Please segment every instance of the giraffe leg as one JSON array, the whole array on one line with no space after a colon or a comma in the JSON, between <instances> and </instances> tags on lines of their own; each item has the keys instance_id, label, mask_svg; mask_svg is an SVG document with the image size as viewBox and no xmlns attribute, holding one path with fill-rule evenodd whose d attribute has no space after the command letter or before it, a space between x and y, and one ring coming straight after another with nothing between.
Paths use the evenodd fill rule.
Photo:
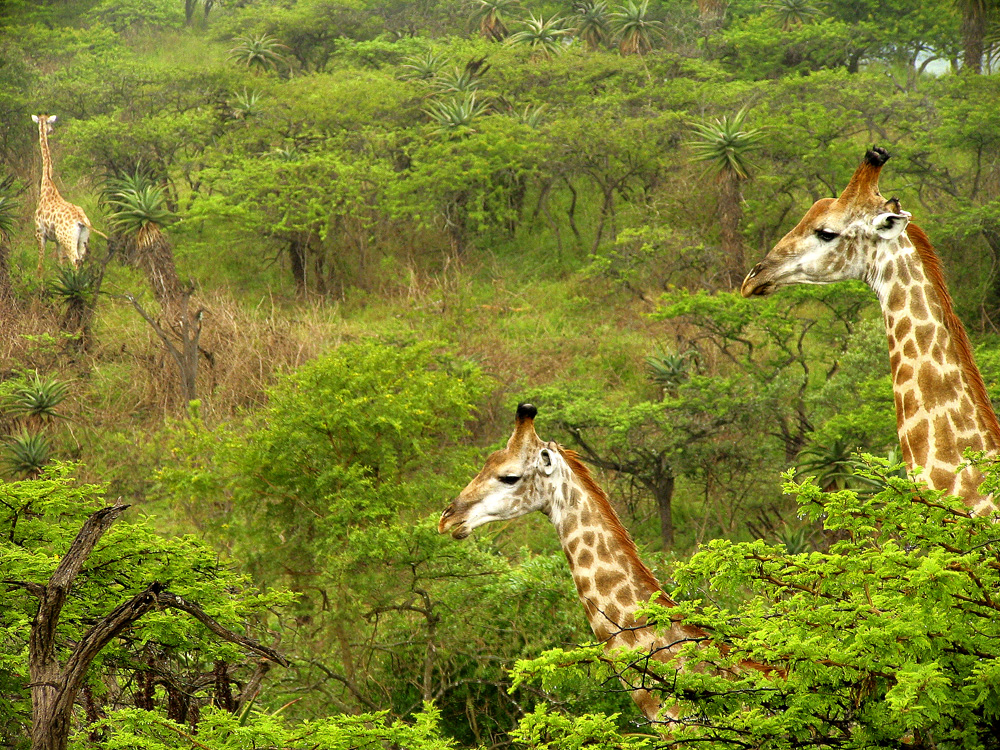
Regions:
<instances>
[{"instance_id":1,"label":"giraffe leg","mask_svg":"<svg viewBox=\"0 0 1000 750\"><path fill-rule=\"evenodd\" d=\"M35 233L39 248L39 252L37 270L37 276L40 280L43 276L44 270L44 262L46 238L44 230L37 227Z\"/></svg>"}]
</instances>

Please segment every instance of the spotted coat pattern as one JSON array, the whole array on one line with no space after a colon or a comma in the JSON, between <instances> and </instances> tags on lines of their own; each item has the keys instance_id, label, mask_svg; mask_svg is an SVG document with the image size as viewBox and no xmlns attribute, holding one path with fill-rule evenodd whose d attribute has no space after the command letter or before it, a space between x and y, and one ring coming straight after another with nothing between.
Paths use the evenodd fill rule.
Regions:
<instances>
[{"instance_id":1,"label":"spotted coat pattern","mask_svg":"<svg viewBox=\"0 0 1000 750\"><path fill-rule=\"evenodd\" d=\"M38 123L40 148L42 157L42 173L38 205L34 216L36 229L35 234L39 249L38 276L42 276L46 241L54 239L60 250L59 260L64 259L79 267L87 252L88 240L93 228L83 209L65 200L59 192L53 180L53 168L47 135L52 131L54 116L39 115L32 118Z\"/></svg>"},{"instance_id":2,"label":"spotted coat pattern","mask_svg":"<svg viewBox=\"0 0 1000 750\"><path fill-rule=\"evenodd\" d=\"M878 148L869 151L840 198L819 200L801 220L748 275L741 290L744 296L769 294L780 287L796 283L828 283L848 279L862 279L877 293L886 327L898 433L904 460L911 470L921 468L928 487L961 497L974 514L993 514L997 509L992 498L979 493L981 474L962 458L967 449L995 454L1000 448L1000 426L973 358L966 332L955 314L938 259L924 233L912 223L896 199L885 200L878 191L878 175L889 154Z\"/></svg>"},{"instance_id":3,"label":"spotted coat pattern","mask_svg":"<svg viewBox=\"0 0 1000 750\"><path fill-rule=\"evenodd\" d=\"M709 635L676 619L658 633L637 611L654 597L662 604L673 606L649 569L640 560L634 543L620 522L606 495L573 452L540 440L533 429L534 407L523 405L519 407L516 427L505 449L491 454L482 470L442 514L438 529L460 539L469 535L474 528L492 521L514 518L536 510L548 515L557 532L587 617L596 638L609 650L624 648L644 651L680 670L683 662L675 655L686 644L705 641ZM640 670L621 675L636 704L648 719L666 721L678 718L675 706L662 710L656 695L642 687L646 676Z\"/></svg>"}]
</instances>

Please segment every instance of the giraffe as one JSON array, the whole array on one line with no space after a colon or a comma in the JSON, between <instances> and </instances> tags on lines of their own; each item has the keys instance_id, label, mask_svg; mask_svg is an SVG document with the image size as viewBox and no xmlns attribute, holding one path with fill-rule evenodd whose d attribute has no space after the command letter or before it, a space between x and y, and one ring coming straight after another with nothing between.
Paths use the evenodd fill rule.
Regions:
<instances>
[{"instance_id":1,"label":"giraffe","mask_svg":"<svg viewBox=\"0 0 1000 750\"><path fill-rule=\"evenodd\" d=\"M897 198L884 199L878 189L879 174L890 155L883 147L870 148L840 197L817 200L794 229L787 233L747 276L741 290L744 297L769 294L781 287L797 283L824 284L849 279L864 280L878 297L886 326L898 432L904 461L911 470L921 466L928 487L961 497L972 515L992 514L998 510L991 497L980 494L981 473L962 459L966 448L995 455L1000 447L1000 427L971 350L966 332L954 311L939 260L924 232L910 221L911 214L903 210Z\"/></svg>"},{"instance_id":2,"label":"giraffe","mask_svg":"<svg viewBox=\"0 0 1000 750\"><path fill-rule=\"evenodd\" d=\"M665 631L636 612L651 600L671 608L675 605L637 554L636 546L609 501L577 454L552 442L543 442L534 431L534 420L538 410L527 402L517 407L514 430L505 448L492 453L479 473L442 513L438 528L440 533L450 532L454 539L466 539L474 529L492 521L512 519L537 510L547 515L557 531L587 617L596 638L604 643L606 650L637 649L648 652L657 661L674 663L679 670L682 664L677 652L686 644L708 642L712 637L702 629L684 623L676 616ZM644 687L648 676L639 674L639 682L621 677L636 704L649 721L679 719L676 706L663 712L657 695ZM768 671L773 668L747 661L740 665ZM734 669L719 674L735 674Z\"/></svg>"},{"instance_id":3,"label":"giraffe","mask_svg":"<svg viewBox=\"0 0 1000 750\"><path fill-rule=\"evenodd\" d=\"M56 115L32 115L32 120L38 124L40 146L42 158L42 173L38 206L35 213L35 233L39 248L37 275L42 277L46 240L55 240L60 248L60 261L64 258L79 267L86 255L89 236L91 232L106 236L93 228L83 209L65 200L59 192L53 180L53 165L47 135L52 132Z\"/></svg>"}]
</instances>

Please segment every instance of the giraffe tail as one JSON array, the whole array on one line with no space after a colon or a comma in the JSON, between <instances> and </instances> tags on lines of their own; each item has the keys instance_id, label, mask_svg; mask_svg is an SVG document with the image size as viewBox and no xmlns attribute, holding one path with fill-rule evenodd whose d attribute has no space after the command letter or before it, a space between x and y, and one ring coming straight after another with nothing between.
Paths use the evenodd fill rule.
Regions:
<instances>
[{"instance_id":1,"label":"giraffe tail","mask_svg":"<svg viewBox=\"0 0 1000 750\"><path fill-rule=\"evenodd\" d=\"M91 226L88 228L94 233L108 240L108 236L102 232Z\"/></svg>"}]
</instances>

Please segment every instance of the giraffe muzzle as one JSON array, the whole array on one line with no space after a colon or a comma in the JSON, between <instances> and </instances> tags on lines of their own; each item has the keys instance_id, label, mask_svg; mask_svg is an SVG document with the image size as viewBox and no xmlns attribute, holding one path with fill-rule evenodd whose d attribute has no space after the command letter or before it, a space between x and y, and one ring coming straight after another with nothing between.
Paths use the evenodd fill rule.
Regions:
<instances>
[{"instance_id":1,"label":"giraffe muzzle","mask_svg":"<svg viewBox=\"0 0 1000 750\"><path fill-rule=\"evenodd\" d=\"M463 521L455 516L456 511L453 503L443 511L439 521L438 528L439 533L448 533L449 531L454 539L459 540L466 538L471 534L471 530L466 529Z\"/></svg>"},{"instance_id":2,"label":"giraffe muzzle","mask_svg":"<svg viewBox=\"0 0 1000 750\"><path fill-rule=\"evenodd\" d=\"M761 275L764 270L764 263L758 263L750 270L742 284L741 289L741 293L743 297L759 296L765 296L775 289L775 285L768 278L768 274Z\"/></svg>"}]
</instances>

